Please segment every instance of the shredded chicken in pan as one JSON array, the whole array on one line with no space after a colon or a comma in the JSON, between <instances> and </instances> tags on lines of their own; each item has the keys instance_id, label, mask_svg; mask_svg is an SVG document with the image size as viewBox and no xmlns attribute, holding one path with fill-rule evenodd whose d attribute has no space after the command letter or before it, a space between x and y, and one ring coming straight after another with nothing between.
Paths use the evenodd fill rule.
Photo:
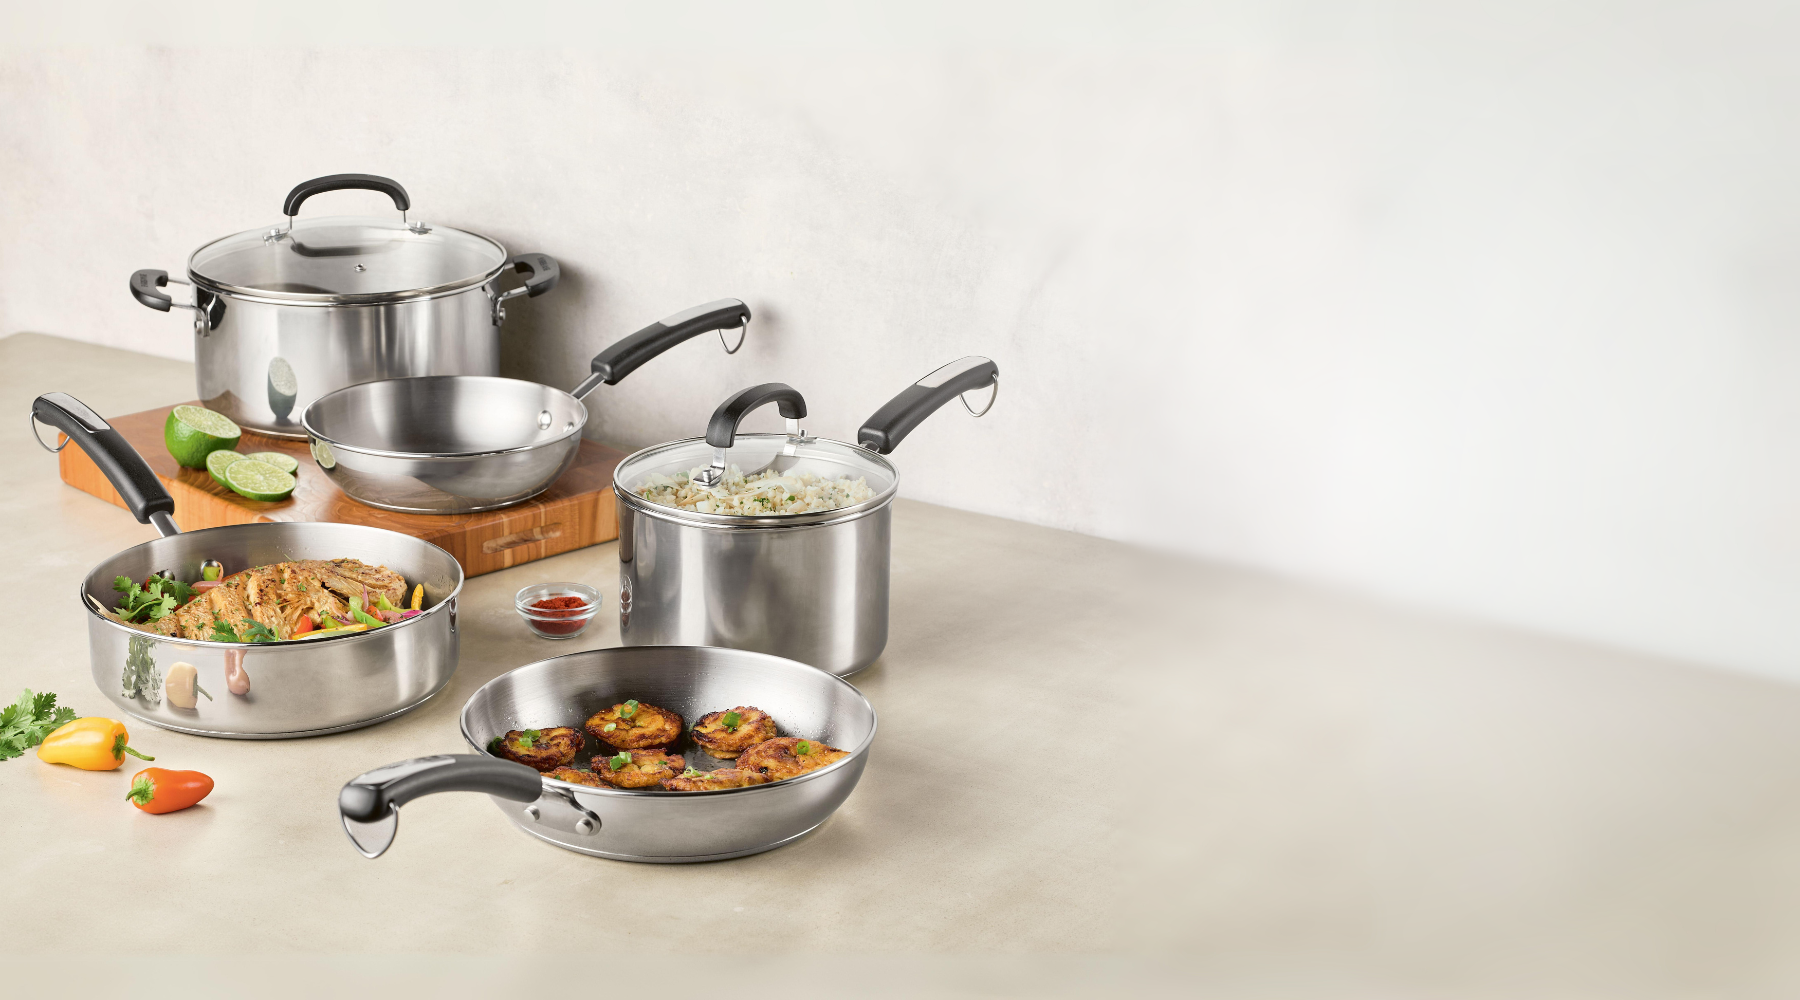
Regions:
<instances>
[{"instance_id":1,"label":"shredded chicken in pan","mask_svg":"<svg viewBox=\"0 0 1800 1000\"><path fill-rule=\"evenodd\" d=\"M245 633L255 621L283 640L290 639L303 616L310 616L315 624L349 622L352 616L347 602L352 596L362 600L366 608L384 593L391 604L400 605L406 594L405 578L383 566L373 566L352 558L284 562L253 568L233 575L159 620L145 623L124 622L112 611L106 614L128 627L153 634L196 640L213 639L215 620L223 620L234 633Z\"/></svg>"}]
</instances>

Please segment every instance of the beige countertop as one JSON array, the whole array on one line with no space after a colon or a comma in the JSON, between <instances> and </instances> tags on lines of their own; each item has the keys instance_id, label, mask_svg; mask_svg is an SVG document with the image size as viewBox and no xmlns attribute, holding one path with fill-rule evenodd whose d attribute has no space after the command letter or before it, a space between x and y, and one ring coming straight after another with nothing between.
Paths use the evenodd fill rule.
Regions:
<instances>
[{"instance_id":1,"label":"beige countertop","mask_svg":"<svg viewBox=\"0 0 1800 1000\"><path fill-rule=\"evenodd\" d=\"M881 731L861 785L834 818L809 838L762 856L691 866L630 865L566 853L516 831L484 795L434 795L407 805L395 848L375 862L361 859L338 828L333 801L342 782L375 764L461 749L455 716L478 685L526 661L618 642L607 615L577 641L534 639L509 607L517 588L546 578L589 581L616 607L615 543L470 580L460 667L449 689L406 717L356 732L280 743L210 740L133 725L133 740L166 766L206 770L218 788L201 807L158 818L122 801L133 767L93 774L24 758L0 763L0 878L13 905L0 954L102 953L86 968L155 968L180 952L213 956L189 981L219 985L251 961L275 995L301 978L268 979L306 957L334 956L337 971L506 989L521 966L614 959L617 948L696 970L758 968L764 984L865 995L1061 992L1333 997L1794 996L1800 980L1800 714L1800 691L1781 684L1391 607L1235 569L1159 559L1110 542L902 500L895 506L892 635L883 659L854 680L881 713ZM36 393L66 390L108 415L191 396L191 366L39 336L0 339L0 444L7 474L0 561L13 569L14 598L0 603L0 697L51 689L84 714L113 714L91 682L78 582L97 561L154 534L121 510L61 485L54 460L25 438L25 412Z\"/></svg>"}]
</instances>

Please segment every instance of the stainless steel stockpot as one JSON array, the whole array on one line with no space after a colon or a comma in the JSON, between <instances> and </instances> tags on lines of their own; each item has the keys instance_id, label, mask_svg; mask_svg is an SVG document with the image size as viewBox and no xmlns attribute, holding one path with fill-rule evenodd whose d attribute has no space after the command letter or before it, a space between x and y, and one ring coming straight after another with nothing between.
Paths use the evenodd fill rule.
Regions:
<instances>
[{"instance_id":1,"label":"stainless steel stockpot","mask_svg":"<svg viewBox=\"0 0 1800 1000\"><path fill-rule=\"evenodd\" d=\"M33 402L33 418L59 428L95 460L140 522L153 524L164 537L128 548L100 563L84 579L79 597L87 611L92 675L98 687L122 712L156 726L203 736L266 739L318 735L366 726L411 710L441 690L454 674L458 656L457 603L464 576L452 555L429 542L384 529L337 523L252 523L179 533L172 517L174 501L149 467L124 439L86 405L63 393L49 393ZM113 607L119 598L112 585L118 575L139 581L164 570L181 580L200 580L202 561L218 560L227 574L282 560L352 557L391 568L425 590L425 613L400 623L334 638L247 644L165 638L131 629L99 613L97 607ZM179 661L198 668L198 687L209 695L187 709L162 696L165 674Z\"/></svg>"},{"instance_id":2,"label":"stainless steel stockpot","mask_svg":"<svg viewBox=\"0 0 1800 1000\"><path fill-rule=\"evenodd\" d=\"M501 675L474 693L461 712L461 733L474 754L421 757L372 770L345 784L338 804L346 833L365 857L376 858L393 843L401 805L427 793L454 791L486 792L516 826L535 837L572 851L613 860L667 863L712 861L758 853L790 843L822 824L848 797L861 776L877 729L871 704L849 683L792 660L739 650L693 647L634 647L586 651L536 662ZM677 712L691 722L705 713L750 703L771 714L783 734L819 740L850 752L845 759L798 777L759 786L690 793L585 786L550 778L526 766L480 752L495 738L515 729L579 726L595 712L630 697ZM687 746L676 746L691 765L705 770L733 766ZM585 767L596 749L591 742L574 766Z\"/></svg>"},{"instance_id":3,"label":"stainless steel stockpot","mask_svg":"<svg viewBox=\"0 0 1800 1000\"><path fill-rule=\"evenodd\" d=\"M166 312L174 305L193 310L198 398L248 429L283 437L304 437L298 417L314 399L338 388L370 380L429 375L498 375L499 328L505 317L504 300L550 291L560 277L557 262L543 253L513 254L490 238L444 226L406 220L411 198L397 181L372 175L342 174L312 179L293 188L283 205L287 225L244 232L203 245L189 258L186 283L160 270L137 270L129 281L133 295L145 306ZM359 217L295 218L303 202L315 194L344 189L367 189L391 196L399 218ZM170 282L193 285L193 304L175 303L163 289ZM499 293L497 280L507 269L528 275L523 286Z\"/></svg>"},{"instance_id":4,"label":"stainless steel stockpot","mask_svg":"<svg viewBox=\"0 0 1800 1000\"><path fill-rule=\"evenodd\" d=\"M341 490L358 501L384 509L429 514L456 514L494 509L522 502L548 489L575 462L589 414L583 400L601 384L612 385L649 360L688 339L712 331L741 327L747 332L751 312L740 299L723 299L676 313L614 343L591 360L592 374L570 392L524 380L470 376L434 376L366 382L329 393L308 406L302 417L316 462Z\"/></svg>"},{"instance_id":5,"label":"stainless steel stockpot","mask_svg":"<svg viewBox=\"0 0 1800 1000\"><path fill-rule=\"evenodd\" d=\"M802 396L788 385L771 383L743 390L716 410L705 436L656 445L627 457L615 470L621 569L619 609L621 641L630 646L672 644L720 646L764 652L797 660L841 676L855 673L876 661L888 638L891 503L897 493L899 471L885 458L921 420L954 397L997 382L997 366L987 358L967 357L937 369L880 408L859 430L857 445L807 436L797 425L807 412ZM676 508L644 499L638 491L648 476L686 477L699 484L718 483L733 464L748 473L768 469L865 479L875 495L855 505L813 513L742 516ZM787 434L738 434L735 427L748 412L773 401L788 424Z\"/></svg>"}]
</instances>

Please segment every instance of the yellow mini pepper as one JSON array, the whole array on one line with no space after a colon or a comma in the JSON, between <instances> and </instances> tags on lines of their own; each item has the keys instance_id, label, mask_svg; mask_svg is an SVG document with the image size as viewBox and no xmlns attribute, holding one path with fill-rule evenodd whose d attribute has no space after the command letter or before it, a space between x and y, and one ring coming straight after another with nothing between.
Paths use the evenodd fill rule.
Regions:
<instances>
[{"instance_id":1,"label":"yellow mini pepper","mask_svg":"<svg viewBox=\"0 0 1800 1000\"><path fill-rule=\"evenodd\" d=\"M121 766L127 753L146 761L154 761L127 745L129 736L125 726L116 720L98 717L75 719L49 734L37 748L37 754L44 762L67 764L81 769L98 771L115 769Z\"/></svg>"}]
</instances>

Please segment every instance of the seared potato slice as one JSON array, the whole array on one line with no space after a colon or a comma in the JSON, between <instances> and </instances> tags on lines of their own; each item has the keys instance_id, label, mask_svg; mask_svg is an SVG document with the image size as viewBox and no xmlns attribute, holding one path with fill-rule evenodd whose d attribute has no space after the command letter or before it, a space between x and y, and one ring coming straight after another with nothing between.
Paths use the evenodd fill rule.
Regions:
<instances>
[{"instance_id":1,"label":"seared potato slice","mask_svg":"<svg viewBox=\"0 0 1800 1000\"><path fill-rule=\"evenodd\" d=\"M761 743L742 754L738 759L737 768L754 771L776 781L794 777L820 768L848 756L849 752L816 741L793 737L778 737Z\"/></svg>"},{"instance_id":2,"label":"seared potato slice","mask_svg":"<svg viewBox=\"0 0 1800 1000\"><path fill-rule=\"evenodd\" d=\"M650 705L630 700L597 713L587 720L584 729L598 741L615 748L629 750L669 747L679 738L683 727L683 720L678 714Z\"/></svg>"},{"instance_id":3,"label":"seared potato slice","mask_svg":"<svg viewBox=\"0 0 1800 1000\"><path fill-rule=\"evenodd\" d=\"M657 786L662 780L679 774L686 766L685 759L679 755L670 755L663 749L644 751L624 751L612 756L595 756L589 764L597 780L619 788L643 788Z\"/></svg>"},{"instance_id":4,"label":"seared potato slice","mask_svg":"<svg viewBox=\"0 0 1800 1000\"><path fill-rule=\"evenodd\" d=\"M581 732L569 727L509 731L490 745L490 750L500 756L546 772L558 767L568 765L585 746L585 740Z\"/></svg>"},{"instance_id":5,"label":"seared potato slice","mask_svg":"<svg viewBox=\"0 0 1800 1000\"><path fill-rule=\"evenodd\" d=\"M566 766L562 766L546 773L546 777L594 787L599 787L602 783L599 776L589 771L585 771Z\"/></svg>"},{"instance_id":6,"label":"seared potato slice","mask_svg":"<svg viewBox=\"0 0 1800 1000\"><path fill-rule=\"evenodd\" d=\"M769 783L770 779L756 772L733 768L702 772L690 769L680 775L664 779L661 783L663 789L680 792L706 791L742 787Z\"/></svg>"},{"instance_id":7,"label":"seared potato slice","mask_svg":"<svg viewBox=\"0 0 1800 1000\"><path fill-rule=\"evenodd\" d=\"M720 759L733 759L757 744L777 737L777 729L773 719L766 713L752 706L739 706L729 711L709 713L697 721L692 733L695 742L710 756Z\"/></svg>"}]
</instances>

